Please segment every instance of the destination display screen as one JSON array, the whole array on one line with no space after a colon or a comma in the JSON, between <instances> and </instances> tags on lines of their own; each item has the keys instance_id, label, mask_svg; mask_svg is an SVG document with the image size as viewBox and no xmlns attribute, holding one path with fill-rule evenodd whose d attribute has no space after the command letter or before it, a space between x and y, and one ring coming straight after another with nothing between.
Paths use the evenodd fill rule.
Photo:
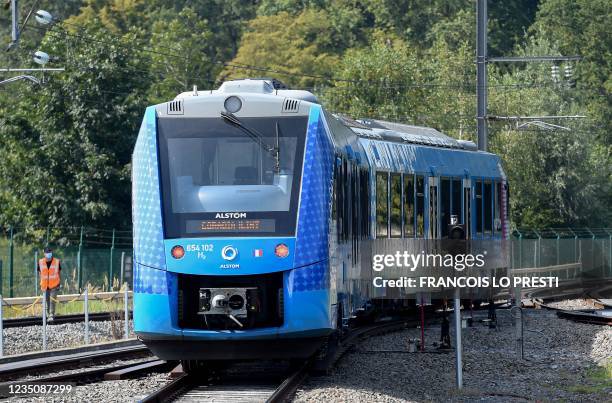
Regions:
<instances>
[{"instance_id":1,"label":"destination display screen","mask_svg":"<svg viewBox=\"0 0 612 403\"><path fill-rule=\"evenodd\" d=\"M186 232L192 234L215 233L228 233L237 232L244 233L275 232L275 219L215 219L211 220L186 220Z\"/></svg>"}]
</instances>

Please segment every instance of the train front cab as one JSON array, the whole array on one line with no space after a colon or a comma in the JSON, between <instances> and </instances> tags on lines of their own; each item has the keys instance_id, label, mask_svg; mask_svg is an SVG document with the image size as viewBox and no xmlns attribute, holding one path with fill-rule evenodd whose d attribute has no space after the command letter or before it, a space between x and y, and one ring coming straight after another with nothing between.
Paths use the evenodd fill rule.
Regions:
<instances>
[{"instance_id":1,"label":"train front cab","mask_svg":"<svg viewBox=\"0 0 612 403\"><path fill-rule=\"evenodd\" d=\"M330 307L328 252L330 187L333 161L332 142L323 125L320 106L302 100L298 116L249 119L248 111L236 114L243 122L270 136L266 141L276 141L280 132L280 167L275 166L277 176L266 178L265 165L271 157L243 133L216 118L205 122L166 115L160 106L148 108L134 151L133 177L134 259L134 320L136 334L162 359L207 360L307 357L316 351L335 327L335 316ZM240 314L229 316L201 314L206 310L206 290L214 294L221 290L241 295L244 299ZM220 166L205 166L206 175L191 169L202 162L193 160L210 150L206 142L217 141L217 149L227 153L224 159L210 153L207 158ZM288 195L286 201L253 199L251 191L273 192L284 179ZM223 132L223 137L202 134L202 127L217 128ZM194 99L184 103L185 110L207 100ZM260 171L252 171L254 163L245 160L255 155ZM199 208L204 199L209 204L205 210ZM224 177L233 177L230 185ZM232 169L218 169L224 164Z\"/></svg>"}]
</instances>

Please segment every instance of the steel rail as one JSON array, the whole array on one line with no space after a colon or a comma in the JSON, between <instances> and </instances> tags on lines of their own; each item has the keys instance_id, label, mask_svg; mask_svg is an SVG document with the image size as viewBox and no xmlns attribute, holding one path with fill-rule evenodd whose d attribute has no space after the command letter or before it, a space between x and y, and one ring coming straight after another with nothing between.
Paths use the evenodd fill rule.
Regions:
<instances>
[{"instance_id":1,"label":"steel rail","mask_svg":"<svg viewBox=\"0 0 612 403\"><path fill-rule=\"evenodd\" d=\"M0 376L5 377L10 377L25 372L44 370L51 368L64 367L81 364L85 362L93 362L111 358L127 357L144 354L151 354L147 347L141 344L135 344L133 345L123 346L83 352L76 352L70 351L64 354L53 356L46 356L0 364Z\"/></svg>"},{"instance_id":2,"label":"steel rail","mask_svg":"<svg viewBox=\"0 0 612 403\"><path fill-rule=\"evenodd\" d=\"M152 364L158 362L157 358L152 358L140 362L134 363L116 365L102 368L91 368L72 373L55 375L39 377L35 379L29 379L25 382L32 383L74 382L79 385L105 380L105 375L115 371L125 370L145 364ZM8 391L10 385L23 383L25 381L9 381L0 383L0 391ZM0 392L0 398L6 398L11 396L9 396ZM159 367L164 367L169 364L164 362L164 364L160 364ZM149 366L146 370L151 372L152 368ZM136 372L132 372L132 375L136 375Z\"/></svg>"},{"instance_id":3,"label":"steel rail","mask_svg":"<svg viewBox=\"0 0 612 403\"><path fill-rule=\"evenodd\" d=\"M184 390L190 387L193 382L193 378L187 374L183 374L169 383L163 386L152 393L140 401L140 403L163 403L172 401L177 396Z\"/></svg>"},{"instance_id":4,"label":"steel rail","mask_svg":"<svg viewBox=\"0 0 612 403\"><path fill-rule=\"evenodd\" d=\"M212 382L202 389L202 394L208 394L211 400L222 398L237 401L243 396L252 399L254 395L261 396L267 394L268 398L261 398L267 403L279 403L289 400L298 388L308 376L309 372L313 370L314 358L303 362L300 368L283 377L282 381L278 382L276 388L267 388L259 383L251 385L247 384L233 385L223 385L223 379L220 383ZM416 320L403 319L379 323L358 328L341 339L338 348L332 353L332 359L326 364L330 366L338 359L354 344L368 337L380 334L403 329L411 323L420 323ZM195 375L183 374L171 382L163 386L140 401L142 403L158 403L171 401L194 390L202 385L202 376L197 379ZM237 390L227 390L235 386ZM210 382L210 378L206 375L205 379ZM253 393L248 392L250 386Z\"/></svg>"},{"instance_id":5,"label":"steel rail","mask_svg":"<svg viewBox=\"0 0 612 403\"><path fill-rule=\"evenodd\" d=\"M21 318L12 318L3 320L3 328L10 328L30 326L42 325L42 317L23 317ZM47 325L51 325L69 323L77 323L82 322L86 319L84 314L70 314L66 315L56 315L52 321L47 321ZM111 321L113 314L117 314L117 312L98 312L96 313L89 313L88 318L89 321ZM123 312L119 312L115 320L124 320ZM132 311L129 312L129 317L132 318Z\"/></svg>"},{"instance_id":6,"label":"steel rail","mask_svg":"<svg viewBox=\"0 0 612 403\"><path fill-rule=\"evenodd\" d=\"M571 320L577 322L600 325L612 326L612 314L609 316L601 315L596 313L595 314L596 310L583 310L575 311L559 310L556 315L560 318Z\"/></svg>"}]
</instances>

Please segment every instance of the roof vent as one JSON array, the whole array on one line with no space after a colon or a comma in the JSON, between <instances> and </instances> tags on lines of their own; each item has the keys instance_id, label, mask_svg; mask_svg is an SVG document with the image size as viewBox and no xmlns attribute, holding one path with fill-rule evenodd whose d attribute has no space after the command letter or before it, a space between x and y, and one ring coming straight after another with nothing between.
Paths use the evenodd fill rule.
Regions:
<instances>
[{"instance_id":1,"label":"roof vent","mask_svg":"<svg viewBox=\"0 0 612 403\"><path fill-rule=\"evenodd\" d=\"M297 100L289 98L285 98L283 104L282 109L282 113L297 113L299 109L300 100Z\"/></svg>"},{"instance_id":2,"label":"roof vent","mask_svg":"<svg viewBox=\"0 0 612 403\"><path fill-rule=\"evenodd\" d=\"M183 101L184 100L180 99L179 100L175 100L168 102L168 106L167 113L169 115L183 115L184 113L183 105Z\"/></svg>"},{"instance_id":3,"label":"roof vent","mask_svg":"<svg viewBox=\"0 0 612 403\"><path fill-rule=\"evenodd\" d=\"M471 151L478 151L478 147L477 146L473 141L463 140L457 140L457 142L461 145L463 149Z\"/></svg>"}]
</instances>

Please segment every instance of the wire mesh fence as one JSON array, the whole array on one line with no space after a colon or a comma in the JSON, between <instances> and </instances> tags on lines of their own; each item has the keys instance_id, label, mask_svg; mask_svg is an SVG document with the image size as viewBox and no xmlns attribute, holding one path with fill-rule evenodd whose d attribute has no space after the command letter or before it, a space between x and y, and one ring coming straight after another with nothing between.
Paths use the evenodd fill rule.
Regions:
<instances>
[{"instance_id":1,"label":"wire mesh fence","mask_svg":"<svg viewBox=\"0 0 612 403\"><path fill-rule=\"evenodd\" d=\"M519 228L512 232L511 253L511 265L513 269L532 268L551 268L560 279L569 279L579 276L585 279L599 279L612 277L612 228L549 228L536 230Z\"/></svg>"},{"instance_id":2,"label":"wire mesh fence","mask_svg":"<svg viewBox=\"0 0 612 403\"><path fill-rule=\"evenodd\" d=\"M55 256L61 260L61 288L59 294L80 294L87 283L99 291L119 290L123 283L132 284L132 231L123 229L102 229L85 227L37 228L10 227L0 232L0 295L7 297L26 297L40 294L37 260L41 258L45 247L51 247ZM612 228L560 228L530 229L518 228L511 233L511 267L515 269L522 268L538 268L568 265L567 272L559 272L559 278L575 276L571 264L580 263L580 276L612 277Z\"/></svg>"},{"instance_id":3,"label":"wire mesh fence","mask_svg":"<svg viewBox=\"0 0 612 403\"><path fill-rule=\"evenodd\" d=\"M102 291L118 290L124 282L132 284L132 230L101 229L84 227L44 228L30 228L10 227L0 234L0 294L6 297L17 297L38 295L40 291L37 261L43 257L44 248L49 247L53 249L53 255L61 261L61 283L60 294L79 294L87 283Z\"/></svg>"}]
</instances>

